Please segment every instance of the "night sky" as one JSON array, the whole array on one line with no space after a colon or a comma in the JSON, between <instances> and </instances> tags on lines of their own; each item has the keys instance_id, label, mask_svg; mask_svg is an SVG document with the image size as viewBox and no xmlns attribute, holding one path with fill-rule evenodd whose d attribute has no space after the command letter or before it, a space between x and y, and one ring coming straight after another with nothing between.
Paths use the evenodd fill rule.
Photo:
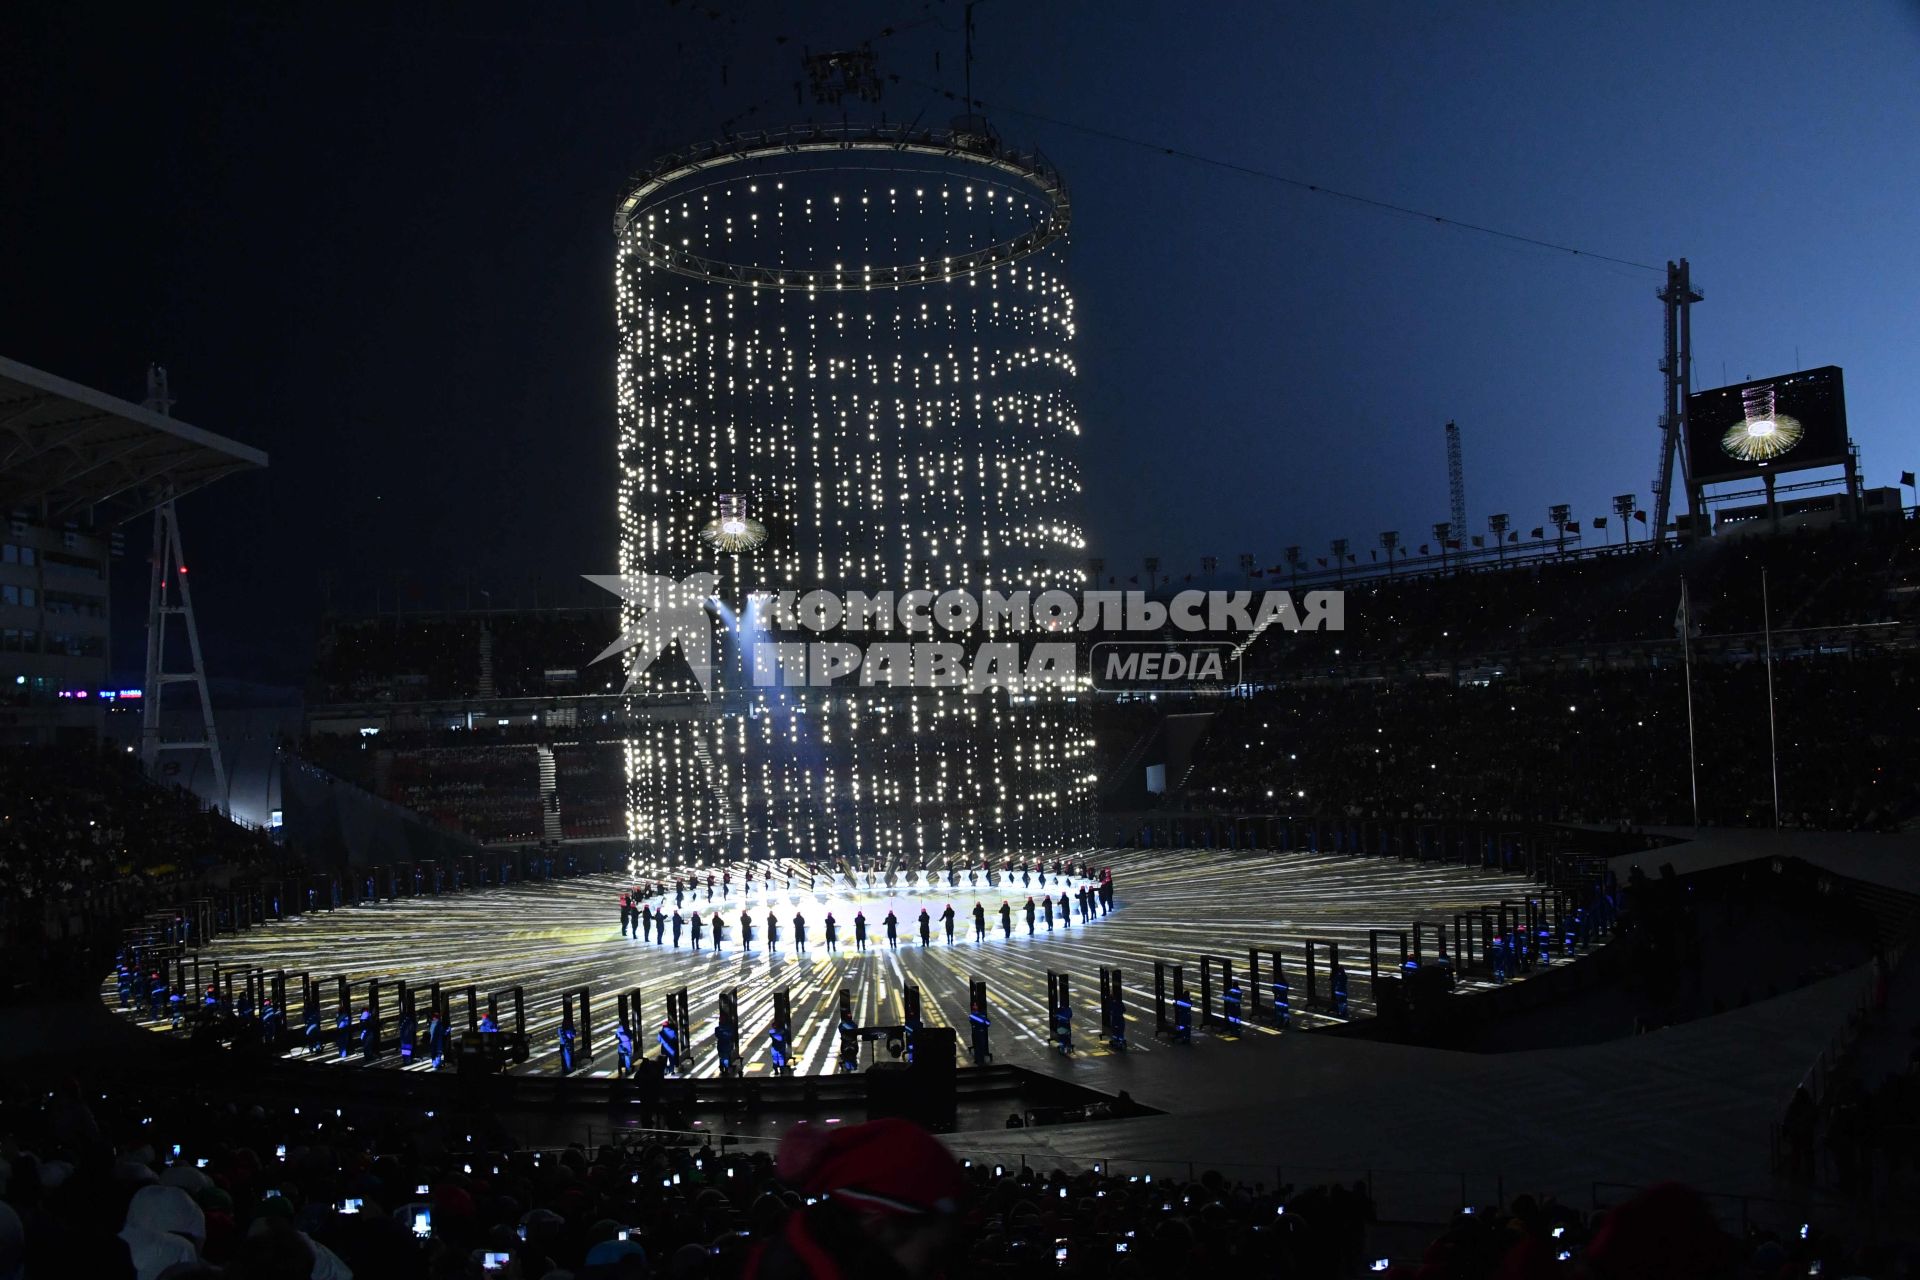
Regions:
<instances>
[{"instance_id":1,"label":"night sky","mask_svg":"<svg viewBox=\"0 0 1920 1280\"><path fill-rule=\"evenodd\" d=\"M1561 501L1585 520L1629 490L1649 506L1659 415L1660 275L1379 212L1066 127L1076 123L1641 263L1687 255L1707 300L1695 313L1697 386L1838 363L1871 485L1920 464L1911 382L1920 339L1920 6L1642 3L1310 6L986 2L978 10L974 89L1006 139L1046 150L1072 185L1089 552L1122 567L1154 554L1175 571L1347 537L1364 549L1386 528L1416 545L1448 509L1442 423L1463 424L1470 521L1507 510L1523 531ZM133 5L13 2L0 11L0 353L137 401L148 360L169 366L181 418L269 451L271 471L223 483L182 506L214 674L297 683L322 609L438 608L486 588L495 604L588 599L576 575L614 568L612 210L624 180L657 151L737 128L838 115L794 99L802 55L876 38L888 117L942 123L960 108L925 85L960 86L961 3L447 7ZM120 597L118 632L139 621L136 601Z\"/></svg>"}]
</instances>

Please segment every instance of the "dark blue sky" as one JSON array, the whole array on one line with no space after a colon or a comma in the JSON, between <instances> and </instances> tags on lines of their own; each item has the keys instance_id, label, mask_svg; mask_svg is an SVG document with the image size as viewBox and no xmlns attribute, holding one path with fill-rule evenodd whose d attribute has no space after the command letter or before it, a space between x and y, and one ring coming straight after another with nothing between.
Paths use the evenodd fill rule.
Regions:
<instances>
[{"instance_id":1,"label":"dark blue sky","mask_svg":"<svg viewBox=\"0 0 1920 1280\"><path fill-rule=\"evenodd\" d=\"M1015 115L1016 107L1632 260L1689 256L1708 301L1694 315L1699 386L1834 362L1846 368L1851 422L1872 484L1920 464L1912 406L1920 295L1920 11L1913 3L1265 6L986 2L979 7L975 90L1007 138L1045 148L1073 184L1089 536L1110 564L1258 555L1399 529L1416 544L1447 509L1442 422L1463 424L1470 519L1508 510L1524 531L1560 500L1590 518L1618 491L1649 497L1658 440L1659 277L1357 207ZM960 3L719 6L586 5L450 19L436 6L358 26L332 5L264 19L242 4L139 17L103 6L15 3L1 17L0 352L134 399L149 358L170 365L183 418L269 450L272 473L227 483L189 503L187 534L215 665L252 675L295 677L327 574L337 604L370 608L374 590L430 606L470 579L505 600L612 564L612 206L623 179L656 150L742 124L792 121L800 55L899 28L879 41L889 116L941 120L955 107L909 81L959 81Z\"/></svg>"}]
</instances>

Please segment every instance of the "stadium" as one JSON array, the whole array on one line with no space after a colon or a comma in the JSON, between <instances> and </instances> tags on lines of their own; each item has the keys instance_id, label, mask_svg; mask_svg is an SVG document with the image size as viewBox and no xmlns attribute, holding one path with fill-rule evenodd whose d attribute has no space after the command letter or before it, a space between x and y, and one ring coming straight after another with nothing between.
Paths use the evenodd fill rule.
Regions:
<instances>
[{"instance_id":1,"label":"stadium","mask_svg":"<svg viewBox=\"0 0 1920 1280\"><path fill-rule=\"evenodd\" d=\"M1124 298L1076 253L1086 219L1115 214L1022 133L1078 127L977 100L972 6L802 61L794 111L673 139L596 198L605 354L590 470L540 507L537 451L422 425L425 469L375 457L325 481L327 567L311 600L277 572L251 595L222 573L248 540L298 520L285 496L328 463L262 425L195 426L156 363L137 402L0 353L0 488L10 519L0 580L7 1078L0 1104L0 1275L809 1275L1710 1276L1908 1273L1920 986L1906 954L1920 924L1920 510L1864 448L1866 359L1704 386L1693 344L1717 319L1683 258L1636 268L1644 430L1593 449L1658 455L1653 487L1584 514L1550 499L1600 460L1559 455L1522 516L1467 505L1460 427L1442 418L1393 437L1445 462L1445 496L1368 541L1285 532L1287 513L1166 499L1149 457L1138 490L1101 491L1122 448L1089 406L1113 407L1087 297ZM526 505L485 519L560 523L572 504L612 511L611 536L533 588L465 566L428 585L366 555L359 522L423 547L493 469ZM1232 557L1163 555L1110 536L1158 502L1178 524L1304 539ZM902 123L903 48L959 33L966 81ZM1298 182L1317 201L1370 205L1510 247L1605 255ZM1086 135L1245 175L1245 166L1088 125ZM267 614L284 608L315 634L295 653Z\"/></svg>"}]
</instances>

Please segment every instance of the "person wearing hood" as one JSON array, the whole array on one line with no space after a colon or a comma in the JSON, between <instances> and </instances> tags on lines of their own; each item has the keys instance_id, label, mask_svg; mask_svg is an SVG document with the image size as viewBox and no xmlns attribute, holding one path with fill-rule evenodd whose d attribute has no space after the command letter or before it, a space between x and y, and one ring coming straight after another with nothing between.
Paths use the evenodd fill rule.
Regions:
<instances>
[{"instance_id":1,"label":"person wearing hood","mask_svg":"<svg viewBox=\"0 0 1920 1280\"><path fill-rule=\"evenodd\" d=\"M206 1233L205 1216L188 1192L175 1186L152 1185L141 1187L130 1200L120 1238L126 1243L138 1280L155 1280L169 1268L179 1264L198 1264Z\"/></svg>"}]
</instances>

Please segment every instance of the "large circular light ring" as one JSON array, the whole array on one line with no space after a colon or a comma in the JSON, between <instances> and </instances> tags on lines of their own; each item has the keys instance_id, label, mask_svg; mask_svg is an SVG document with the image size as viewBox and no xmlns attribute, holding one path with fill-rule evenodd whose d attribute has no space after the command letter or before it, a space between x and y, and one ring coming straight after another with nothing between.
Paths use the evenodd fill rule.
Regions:
<instances>
[{"instance_id":1,"label":"large circular light ring","mask_svg":"<svg viewBox=\"0 0 1920 1280\"><path fill-rule=\"evenodd\" d=\"M689 153L664 156L650 173L637 181L620 201L615 221L615 234L624 238L629 255L654 268L695 279L759 289L817 291L899 288L959 279L1014 262L1038 252L1065 236L1071 221L1071 205L1063 178L1039 152L1014 152L983 136L893 125L870 126L802 126L737 136L706 144ZM628 232L637 217L673 185L718 166L807 153L852 151L886 152L929 156L975 164L1013 177L1031 187L1047 203L1047 214L1028 233L963 254L932 261L852 268L794 269L725 262Z\"/></svg>"}]
</instances>

